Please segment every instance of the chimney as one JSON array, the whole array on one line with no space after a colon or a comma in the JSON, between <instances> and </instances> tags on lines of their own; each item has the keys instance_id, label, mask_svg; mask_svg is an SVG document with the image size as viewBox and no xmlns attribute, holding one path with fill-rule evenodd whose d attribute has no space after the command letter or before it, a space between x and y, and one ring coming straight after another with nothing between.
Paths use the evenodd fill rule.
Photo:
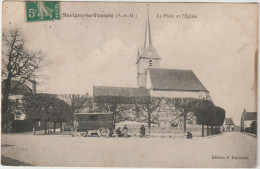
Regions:
<instances>
[{"instance_id":1,"label":"chimney","mask_svg":"<svg viewBox=\"0 0 260 169\"><path fill-rule=\"evenodd\" d=\"M36 82L34 78L32 81L31 79L32 87L32 92L35 93L36 93Z\"/></svg>"}]
</instances>

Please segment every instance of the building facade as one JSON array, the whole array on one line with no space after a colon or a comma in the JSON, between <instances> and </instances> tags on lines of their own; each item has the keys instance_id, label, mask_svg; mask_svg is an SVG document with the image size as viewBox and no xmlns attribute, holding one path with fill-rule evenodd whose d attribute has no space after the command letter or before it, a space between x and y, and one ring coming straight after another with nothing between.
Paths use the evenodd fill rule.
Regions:
<instances>
[{"instance_id":1,"label":"building facade","mask_svg":"<svg viewBox=\"0 0 260 169\"><path fill-rule=\"evenodd\" d=\"M143 48L138 47L137 60L136 64L137 66L137 88L146 88L149 90L151 97L160 97L181 98L192 98L212 100L211 99L209 92L203 85L197 77L192 70L165 69L160 68L160 64L161 58L152 44L152 38L149 17L149 11L146 22L144 40L144 44Z\"/></svg>"},{"instance_id":2,"label":"building facade","mask_svg":"<svg viewBox=\"0 0 260 169\"><path fill-rule=\"evenodd\" d=\"M23 113L20 107L22 103L22 101L24 94L29 93L36 93L36 82L35 80L31 80L25 83L20 83L20 81L18 80L12 80L11 83L11 90L9 96L9 106L15 107L17 108L11 108L13 116L14 116L14 120L24 120L25 118L25 113ZM4 82L2 82L2 90L5 90Z\"/></svg>"},{"instance_id":3,"label":"building facade","mask_svg":"<svg viewBox=\"0 0 260 169\"><path fill-rule=\"evenodd\" d=\"M247 132L256 133L257 127L257 112L246 112L245 108L243 112L242 111L241 119L241 123L240 128L241 132Z\"/></svg>"},{"instance_id":4,"label":"building facade","mask_svg":"<svg viewBox=\"0 0 260 169\"><path fill-rule=\"evenodd\" d=\"M224 126L226 131L233 131L235 126L235 125L232 118L226 118L224 122Z\"/></svg>"}]
</instances>

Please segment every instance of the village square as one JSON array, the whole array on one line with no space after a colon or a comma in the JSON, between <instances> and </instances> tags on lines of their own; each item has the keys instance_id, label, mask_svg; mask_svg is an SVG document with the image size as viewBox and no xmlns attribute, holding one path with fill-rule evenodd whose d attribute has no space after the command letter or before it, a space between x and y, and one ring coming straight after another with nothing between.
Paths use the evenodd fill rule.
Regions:
<instances>
[{"instance_id":1,"label":"village square","mask_svg":"<svg viewBox=\"0 0 260 169\"><path fill-rule=\"evenodd\" d=\"M48 81L50 75L64 71L58 69L45 76L41 71L51 68L50 63L60 65L59 61L48 62L48 57L44 51L38 50L32 50L28 48L27 38L31 36L18 27L3 30L2 40L3 46L2 63L2 115L1 156L2 165L80 167L227 167L256 167L257 123L257 112L245 106L238 111L235 116L226 110L226 105L218 104L214 100L216 93L212 87L208 87L208 83L206 78L197 74L192 68L188 69L180 67L171 66L165 67L163 63L171 62L161 54L157 44L168 42L156 42L153 33L153 25L159 21L155 21L156 15L151 20L151 10L147 4L145 12L145 18L142 22L141 30L143 39L135 50L134 63L125 58L125 63L135 67L135 78L126 75L116 77L101 75L108 72L115 74L121 71L133 74L126 68L120 67L121 62L112 59L105 64L109 65L112 61L119 65L110 69L105 66L98 69L96 76L100 76L100 82L88 86L91 90L79 93L60 93L58 84L56 93L45 90L41 90ZM104 53L113 55L120 51L112 50L115 46L110 45L104 48ZM84 62L79 62L77 66L67 66L66 70L86 67ZM66 75L63 85L72 81L77 82L74 76ZM82 81L90 81L91 77L85 74L76 77ZM197 15L185 13L181 17L186 18L196 19ZM94 51L94 57L101 60L96 63L103 62L99 51ZM135 86L124 85L124 79L135 82ZM95 65L91 65L93 69L88 68L89 74L93 73ZM121 37L132 39L129 34L125 34ZM170 17L157 14L157 18ZM256 49L253 57L258 57ZM103 35L97 34L95 36L99 38ZM221 85L218 80L214 84ZM190 63L197 61L190 59Z\"/></svg>"}]
</instances>

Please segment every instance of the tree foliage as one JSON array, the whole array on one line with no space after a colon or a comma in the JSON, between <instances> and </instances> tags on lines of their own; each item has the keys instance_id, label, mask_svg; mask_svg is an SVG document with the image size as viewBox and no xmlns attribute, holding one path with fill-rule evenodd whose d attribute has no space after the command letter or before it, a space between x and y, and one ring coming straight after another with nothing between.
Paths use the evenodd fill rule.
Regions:
<instances>
[{"instance_id":1,"label":"tree foliage","mask_svg":"<svg viewBox=\"0 0 260 169\"><path fill-rule=\"evenodd\" d=\"M194 108L194 105L192 103L198 99L190 98L166 98L165 105L166 103L167 109L167 110L171 112L176 118L182 121L184 121L184 117L186 117L186 120L190 120L194 117L191 116L193 116L191 112L193 112Z\"/></svg>"},{"instance_id":2,"label":"tree foliage","mask_svg":"<svg viewBox=\"0 0 260 169\"><path fill-rule=\"evenodd\" d=\"M186 132L186 123L196 117L196 124L202 125L217 126L222 126L225 118L225 110L219 107L216 107L213 102L209 100L205 100L190 98L167 98L165 104L167 105L168 111L169 111L174 115L175 119L182 121L183 121L184 125L184 132Z\"/></svg>"},{"instance_id":3,"label":"tree foliage","mask_svg":"<svg viewBox=\"0 0 260 169\"><path fill-rule=\"evenodd\" d=\"M199 99L189 98L167 98L165 102L167 109L175 118L176 119L183 122L184 126L184 132L186 132L186 123L194 119L194 105L193 103Z\"/></svg>"},{"instance_id":4,"label":"tree foliage","mask_svg":"<svg viewBox=\"0 0 260 169\"><path fill-rule=\"evenodd\" d=\"M94 111L93 108L94 105L93 98L88 96L86 93L86 95L72 94L66 94L64 95L60 95L61 99L63 100L71 106L71 109L74 114L76 113L80 113L84 111L90 113Z\"/></svg>"},{"instance_id":5,"label":"tree foliage","mask_svg":"<svg viewBox=\"0 0 260 169\"><path fill-rule=\"evenodd\" d=\"M197 118L196 117L196 122L197 124L206 125L211 125L212 119L213 114L215 110L215 107L213 102L209 100L196 100L191 103L193 105L194 113L194 114Z\"/></svg>"},{"instance_id":6,"label":"tree foliage","mask_svg":"<svg viewBox=\"0 0 260 169\"><path fill-rule=\"evenodd\" d=\"M132 115L134 114L134 110L135 106L132 104L127 104L109 103L103 103L99 102L94 104L94 112L112 113L113 113L114 120L116 123L119 122L127 120L135 120Z\"/></svg>"},{"instance_id":7,"label":"tree foliage","mask_svg":"<svg viewBox=\"0 0 260 169\"><path fill-rule=\"evenodd\" d=\"M98 102L96 104L97 108L96 111L107 112L113 112L115 116L115 121L118 122L125 120L133 120L143 122L147 121L149 129L152 123L160 123L160 120L164 120L161 117L161 113L170 112L170 116L166 115L165 117L170 118L174 118L168 121L169 122L178 121L183 122L184 126L184 132L186 132L186 123L193 123L195 120L197 124L202 125L222 125L225 117L225 112L222 108L216 107L212 101L208 100L204 100L192 98L169 98L155 97L151 97L148 102L144 103L126 104L122 104L115 102L106 103ZM134 115L134 118L131 118L130 115Z\"/></svg>"},{"instance_id":8,"label":"tree foliage","mask_svg":"<svg viewBox=\"0 0 260 169\"><path fill-rule=\"evenodd\" d=\"M58 99L56 95L44 94L29 94L29 93L24 95L23 100L23 108L26 115L26 119L36 121L54 121L52 122L61 121L71 121L73 118L73 114L71 108L65 101Z\"/></svg>"},{"instance_id":9,"label":"tree foliage","mask_svg":"<svg viewBox=\"0 0 260 169\"><path fill-rule=\"evenodd\" d=\"M224 122L225 118L225 111L224 109L219 107L215 107L215 109L212 120L212 125L215 126L222 126Z\"/></svg>"},{"instance_id":10,"label":"tree foliage","mask_svg":"<svg viewBox=\"0 0 260 169\"><path fill-rule=\"evenodd\" d=\"M197 118L197 124L212 126L219 126L223 125L225 117L225 110L222 108L215 106L213 102L208 100L196 100L191 103L192 104L193 104L194 109L194 113Z\"/></svg>"},{"instance_id":11,"label":"tree foliage","mask_svg":"<svg viewBox=\"0 0 260 169\"><path fill-rule=\"evenodd\" d=\"M148 103L140 104L141 110L139 113L141 113L141 116L147 121L149 129L149 133L150 132L151 124L154 123L158 123L158 118L160 111L161 113L162 108L162 104L163 98L159 97L151 97L150 101ZM139 109L140 111L140 108Z\"/></svg>"}]
</instances>

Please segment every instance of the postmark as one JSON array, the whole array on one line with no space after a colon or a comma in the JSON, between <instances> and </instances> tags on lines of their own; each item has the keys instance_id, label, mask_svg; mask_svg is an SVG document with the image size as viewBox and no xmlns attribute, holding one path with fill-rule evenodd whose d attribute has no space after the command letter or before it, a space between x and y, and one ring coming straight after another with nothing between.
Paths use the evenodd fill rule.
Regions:
<instances>
[{"instance_id":1,"label":"postmark","mask_svg":"<svg viewBox=\"0 0 260 169\"><path fill-rule=\"evenodd\" d=\"M26 1L26 21L28 22L47 21L60 20L60 3L57 1Z\"/></svg>"}]
</instances>

